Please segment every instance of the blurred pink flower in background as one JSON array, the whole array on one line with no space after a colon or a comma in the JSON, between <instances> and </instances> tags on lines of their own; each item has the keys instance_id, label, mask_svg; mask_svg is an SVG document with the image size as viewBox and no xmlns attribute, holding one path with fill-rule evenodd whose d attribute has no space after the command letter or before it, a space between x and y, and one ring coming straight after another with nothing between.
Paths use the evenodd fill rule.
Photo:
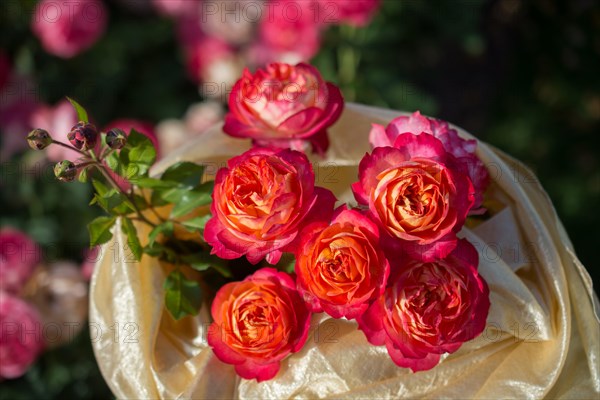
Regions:
<instances>
[{"instance_id":1,"label":"blurred pink flower in background","mask_svg":"<svg viewBox=\"0 0 600 400\"><path fill-rule=\"evenodd\" d=\"M161 149L166 155L188 142L192 138L202 134L209 128L221 121L224 112L223 107L219 102L213 101L206 101L190 105L183 119L184 120L174 119L170 119L162 121L157 125L157 135Z\"/></svg>"},{"instance_id":2,"label":"blurred pink flower in background","mask_svg":"<svg viewBox=\"0 0 600 400\"><path fill-rule=\"evenodd\" d=\"M32 20L32 31L40 40L44 49L49 53L62 58L70 58L91 47L101 36L106 28L108 13L103 3L99 0L81 0L70 2L60 2L53 0L43 0L37 4Z\"/></svg>"},{"instance_id":3,"label":"blurred pink flower in background","mask_svg":"<svg viewBox=\"0 0 600 400\"><path fill-rule=\"evenodd\" d=\"M67 135L73 126L78 123L76 112L71 104L66 100L62 100L54 106L44 105L39 105L30 117L30 126L37 128L44 129L49 132L53 139L60 141L68 144ZM46 155L49 160L56 162L64 160L76 161L81 155L77 151L56 145L51 145L46 150Z\"/></svg>"},{"instance_id":4,"label":"blurred pink flower in background","mask_svg":"<svg viewBox=\"0 0 600 400\"><path fill-rule=\"evenodd\" d=\"M330 18L336 23L346 23L354 26L361 27L367 25L376 11L380 6L380 0L317 0L320 4L320 14L324 18ZM333 22L327 19L323 22Z\"/></svg>"},{"instance_id":5,"label":"blurred pink flower in background","mask_svg":"<svg viewBox=\"0 0 600 400\"><path fill-rule=\"evenodd\" d=\"M8 227L4 227L0 229L0 290L15 294L19 294L26 282L32 274L35 267L42 259L41 251L37 244L28 236L24 233L15 229Z\"/></svg>"},{"instance_id":6,"label":"blurred pink flower in background","mask_svg":"<svg viewBox=\"0 0 600 400\"><path fill-rule=\"evenodd\" d=\"M203 35L187 41L185 51L188 73L193 81L206 83L203 87L202 94L207 97L214 98L223 98L227 89L233 85L241 73L243 68L241 58L228 43L219 37Z\"/></svg>"},{"instance_id":7,"label":"blurred pink flower in background","mask_svg":"<svg viewBox=\"0 0 600 400\"><path fill-rule=\"evenodd\" d=\"M254 60L256 64L262 64L274 61L281 61L291 63L296 63L302 61L307 61L319 51L321 38L320 33L323 25L315 13L314 3L309 1L283 0L285 1L269 1L266 6L271 8L272 12L265 12L260 24L260 36L252 54L258 59Z\"/></svg>"},{"instance_id":8,"label":"blurred pink flower in background","mask_svg":"<svg viewBox=\"0 0 600 400\"><path fill-rule=\"evenodd\" d=\"M86 281L90 281L94 271L96 262L98 261L101 255L101 246L96 246L92 248L86 248L84 251L84 258L81 267L81 274Z\"/></svg>"},{"instance_id":9,"label":"blurred pink flower in background","mask_svg":"<svg viewBox=\"0 0 600 400\"><path fill-rule=\"evenodd\" d=\"M199 10L201 2L200 0L152 0L152 3L155 8L160 14L171 17L182 17L193 13L197 13Z\"/></svg>"},{"instance_id":10,"label":"blurred pink flower in background","mask_svg":"<svg viewBox=\"0 0 600 400\"><path fill-rule=\"evenodd\" d=\"M202 31L209 35L219 37L233 45L240 45L248 42L253 39L255 27L265 12L263 8L263 1L251 0L223 0L204 2L202 6L201 20L200 24Z\"/></svg>"},{"instance_id":11,"label":"blurred pink flower in background","mask_svg":"<svg viewBox=\"0 0 600 400\"><path fill-rule=\"evenodd\" d=\"M11 67L11 64L9 59L7 55L0 49L0 90L1 92L5 85L8 81L10 76Z\"/></svg>"},{"instance_id":12,"label":"blurred pink flower in background","mask_svg":"<svg viewBox=\"0 0 600 400\"><path fill-rule=\"evenodd\" d=\"M45 344L48 349L70 342L83 328L88 314L88 284L84 277L80 268L77 264L69 261L59 261L39 267L28 283L22 297L39 311L41 323L45 324L70 328L59 335L52 334L45 337Z\"/></svg>"},{"instance_id":13,"label":"blurred pink flower in background","mask_svg":"<svg viewBox=\"0 0 600 400\"><path fill-rule=\"evenodd\" d=\"M0 331L0 378L13 379L22 376L36 359L39 354L44 347L40 317L37 311L27 303L20 299L0 290L0 324L2 328Z\"/></svg>"},{"instance_id":14,"label":"blurred pink flower in background","mask_svg":"<svg viewBox=\"0 0 600 400\"><path fill-rule=\"evenodd\" d=\"M31 127L29 122L30 116L37 106L37 88L33 81L30 77L17 74L12 68L10 61L5 54L0 53L0 131L2 134L1 141L2 145L0 149L0 161L6 161L14 154L29 147L24 139Z\"/></svg>"}]
</instances>

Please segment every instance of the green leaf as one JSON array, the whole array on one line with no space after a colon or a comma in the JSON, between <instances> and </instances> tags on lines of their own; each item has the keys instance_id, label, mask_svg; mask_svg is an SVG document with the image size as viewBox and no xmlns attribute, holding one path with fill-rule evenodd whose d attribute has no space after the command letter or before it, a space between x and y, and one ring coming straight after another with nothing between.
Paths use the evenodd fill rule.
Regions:
<instances>
[{"instance_id":1,"label":"green leaf","mask_svg":"<svg viewBox=\"0 0 600 400\"><path fill-rule=\"evenodd\" d=\"M164 284L165 294L165 305L173 317L178 320L187 315L197 315L201 304L202 297L200 288L198 282L189 280L179 271L173 271L168 275Z\"/></svg>"},{"instance_id":2,"label":"green leaf","mask_svg":"<svg viewBox=\"0 0 600 400\"><path fill-rule=\"evenodd\" d=\"M161 181L169 181L176 182L180 185L187 186L191 188L197 187L201 182L202 176L204 172L205 168L204 166L189 162L179 162L172 165L165 171L161 177Z\"/></svg>"},{"instance_id":3,"label":"green leaf","mask_svg":"<svg viewBox=\"0 0 600 400\"><path fill-rule=\"evenodd\" d=\"M114 152L108 155L105 159L107 166L117 174L123 177L125 177L126 173L124 169L118 153Z\"/></svg>"},{"instance_id":4,"label":"green leaf","mask_svg":"<svg viewBox=\"0 0 600 400\"><path fill-rule=\"evenodd\" d=\"M88 225L88 229L90 236L90 247L106 243L112 238L112 234L110 231L116 220L116 217L107 217L103 216L95 219L90 223Z\"/></svg>"},{"instance_id":5,"label":"green leaf","mask_svg":"<svg viewBox=\"0 0 600 400\"><path fill-rule=\"evenodd\" d=\"M143 188L148 188L158 190L162 190L174 188L179 185L175 182L165 181L158 179L146 177L140 177L142 178L132 179L131 182L133 184Z\"/></svg>"},{"instance_id":6,"label":"green leaf","mask_svg":"<svg viewBox=\"0 0 600 400\"><path fill-rule=\"evenodd\" d=\"M194 209L211 203L212 199L211 194L203 191L196 191L184 190L184 194L175 205L171 212L171 218L177 218L187 214L193 211Z\"/></svg>"},{"instance_id":7,"label":"green leaf","mask_svg":"<svg viewBox=\"0 0 600 400\"><path fill-rule=\"evenodd\" d=\"M92 182L92 184L95 189L97 193L100 197L104 197L106 193L110 190L105 184L100 181L93 179Z\"/></svg>"},{"instance_id":8,"label":"green leaf","mask_svg":"<svg viewBox=\"0 0 600 400\"><path fill-rule=\"evenodd\" d=\"M88 169L86 168L84 168L79 172L78 181L82 183L86 183L88 180Z\"/></svg>"},{"instance_id":9,"label":"green leaf","mask_svg":"<svg viewBox=\"0 0 600 400\"><path fill-rule=\"evenodd\" d=\"M67 98L68 100L72 105L76 111L79 122L80 121L87 123L89 122L88 115L87 111L78 103L74 100L68 97Z\"/></svg>"},{"instance_id":10,"label":"green leaf","mask_svg":"<svg viewBox=\"0 0 600 400\"><path fill-rule=\"evenodd\" d=\"M156 150L150 140L144 135L133 129L132 129L127 139L127 145L121 150L119 158L124 165L126 173L125 177L129 179L135 179L136 177L145 175L156 159Z\"/></svg>"},{"instance_id":11,"label":"green leaf","mask_svg":"<svg viewBox=\"0 0 600 400\"><path fill-rule=\"evenodd\" d=\"M172 221L167 221L157 226L150 232L149 237L149 245L153 245L155 241L159 234L162 234L166 236L172 236L174 228L174 225Z\"/></svg>"},{"instance_id":12,"label":"green leaf","mask_svg":"<svg viewBox=\"0 0 600 400\"><path fill-rule=\"evenodd\" d=\"M204 230L205 226L208 221L212 216L213 215L208 214L203 216L194 218L184 221L180 223L185 226L188 230L192 232L196 230L200 231Z\"/></svg>"},{"instance_id":13,"label":"green leaf","mask_svg":"<svg viewBox=\"0 0 600 400\"><path fill-rule=\"evenodd\" d=\"M232 276L231 272L228 267L228 262L222 259L207 252L200 252L191 255L183 256L181 260L186 263L192 268L198 271L205 271L210 268L212 268L219 272L223 276L228 278Z\"/></svg>"},{"instance_id":14,"label":"green leaf","mask_svg":"<svg viewBox=\"0 0 600 400\"><path fill-rule=\"evenodd\" d=\"M130 219L126 218L122 218L122 229L123 233L127 236L127 241L128 245L137 261L141 261L142 251L142 247L139 240L136 229Z\"/></svg>"}]
</instances>

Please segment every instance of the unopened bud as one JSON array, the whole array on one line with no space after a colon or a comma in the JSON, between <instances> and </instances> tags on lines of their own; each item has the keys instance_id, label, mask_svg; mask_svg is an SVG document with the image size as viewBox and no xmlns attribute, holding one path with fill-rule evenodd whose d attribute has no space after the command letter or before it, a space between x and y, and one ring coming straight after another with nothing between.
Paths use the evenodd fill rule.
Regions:
<instances>
[{"instance_id":1,"label":"unopened bud","mask_svg":"<svg viewBox=\"0 0 600 400\"><path fill-rule=\"evenodd\" d=\"M58 163L54 166L54 173L57 179L64 182L69 182L74 180L77 174L77 169L74 163L67 160L65 160Z\"/></svg>"},{"instance_id":2,"label":"unopened bud","mask_svg":"<svg viewBox=\"0 0 600 400\"><path fill-rule=\"evenodd\" d=\"M126 144L127 138L124 131L118 128L113 128L107 132L106 137L106 142L109 147L116 150L123 148Z\"/></svg>"},{"instance_id":3,"label":"unopened bud","mask_svg":"<svg viewBox=\"0 0 600 400\"><path fill-rule=\"evenodd\" d=\"M83 122L79 122L74 126L68 134L67 137L71 144L77 149L85 151L94 148L96 144L98 137L98 132L95 126L91 124Z\"/></svg>"},{"instance_id":4,"label":"unopened bud","mask_svg":"<svg viewBox=\"0 0 600 400\"><path fill-rule=\"evenodd\" d=\"M27 139L29 145L32 149L37 150L42 150L51 144L52 144L52 138L46 130L42 129L34 129L28 134Z\"/></svg>"}]
</instances>

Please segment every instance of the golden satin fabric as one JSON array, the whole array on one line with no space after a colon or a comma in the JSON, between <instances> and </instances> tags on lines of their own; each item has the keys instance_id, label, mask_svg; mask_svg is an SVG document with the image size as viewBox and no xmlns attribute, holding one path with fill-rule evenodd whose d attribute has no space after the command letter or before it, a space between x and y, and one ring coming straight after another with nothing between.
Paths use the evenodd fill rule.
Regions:
<instances>
[{"instance_id":1,"label":"golden satin fabric","mask_svg":"<svg viewBox=\"0 0 600 400\"><path fill-rule=\"evenodd\" d=\"M494 182L490 190L495 212L493 218L460 232L477 247L480 255L479 270L490 286L492 303L485 332L475 340L468 342L430 371L415 373L394 365L384 348L370 345L354 322L332 319L320 313L313 317L311 333L303 349L285 360L277 377L270 381L259 383L238 378L232 366L219 362L206 344L206 331L210 321L209 307L204 305L198 317L174 321L163 307L163 283L166 272L155 259L144 257L141 263L133 262L123 249L125 239L117 225L113 241L105 245L92 280L90 310L93 347L104 377L117 398L231 398L254 399L314 398L597 398L600 391L600 308L589 276L575 255L572 245L547 196L532 173L518 162L480 141L477 154L488 166ZM348 103L341 120L330 130L331 147L326 160L314 159L318 185L331 188L340 200L353 202L349 185L357 179L357 163L369 149L368 136L371 122L385 124L402 113ZM208 172L213 174L229 158L246 150L250 142L227 137L219 125L156 165L155 173L180 160L211 162ZM458 128L462 137L473 138L469 134Z\"/></svg>"}]
</instances>

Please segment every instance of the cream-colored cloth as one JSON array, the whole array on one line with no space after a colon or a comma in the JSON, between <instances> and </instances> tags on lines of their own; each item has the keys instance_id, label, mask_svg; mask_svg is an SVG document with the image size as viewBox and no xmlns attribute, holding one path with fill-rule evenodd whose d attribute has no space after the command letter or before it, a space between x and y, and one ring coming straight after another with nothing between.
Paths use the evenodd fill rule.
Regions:
<instances>
[{"instance_id":1,"label":"cream-colored cloth","mask_svg":"<svg viewBox=\"0 0 600 400\"><path fill-rule=\"evenodd\" d=\"M204 305L198 317L174 321L164 309L162 286L166 273L155 259L144 257L141 263L132 262L123 248L125 239L117 225L114 240L103 247L103 255L92 278L90 312L93 346L102 373L115 395L120 398L243 398L248 399L333 398L598 398L600 391L600 321L598 304L589 275L579 261L549 199L532 173L520 163L480 141L477 154L487 165L494 181L490 193L501 206L492 218L471 229L466 228L460 233L477 247L480 255L479 269L491 288L491 306L486 329L480 337L465 344L430 371L415 373L394 365L384 348L370 345L353 322L315 314L310 336L304 348L284 361L280 372L273 380L260 383L239 379L232 368L216 359L206 341L206 331L210 322L209 307ZM326 160L313 159L318 185L330 187L342 201L353 202L349 185L357 179L357 163L369 149L368 138L371 122L385 124L402 112L348 104L340 120L330 131L331 147ZM207 161L212 175L229 158L248 149L248 141L230 138L217 126L157 165L154 172L159 172L177 160ZM462 137L473 138L469 134L458 128Z\"/></svg>"}]
</instances>

